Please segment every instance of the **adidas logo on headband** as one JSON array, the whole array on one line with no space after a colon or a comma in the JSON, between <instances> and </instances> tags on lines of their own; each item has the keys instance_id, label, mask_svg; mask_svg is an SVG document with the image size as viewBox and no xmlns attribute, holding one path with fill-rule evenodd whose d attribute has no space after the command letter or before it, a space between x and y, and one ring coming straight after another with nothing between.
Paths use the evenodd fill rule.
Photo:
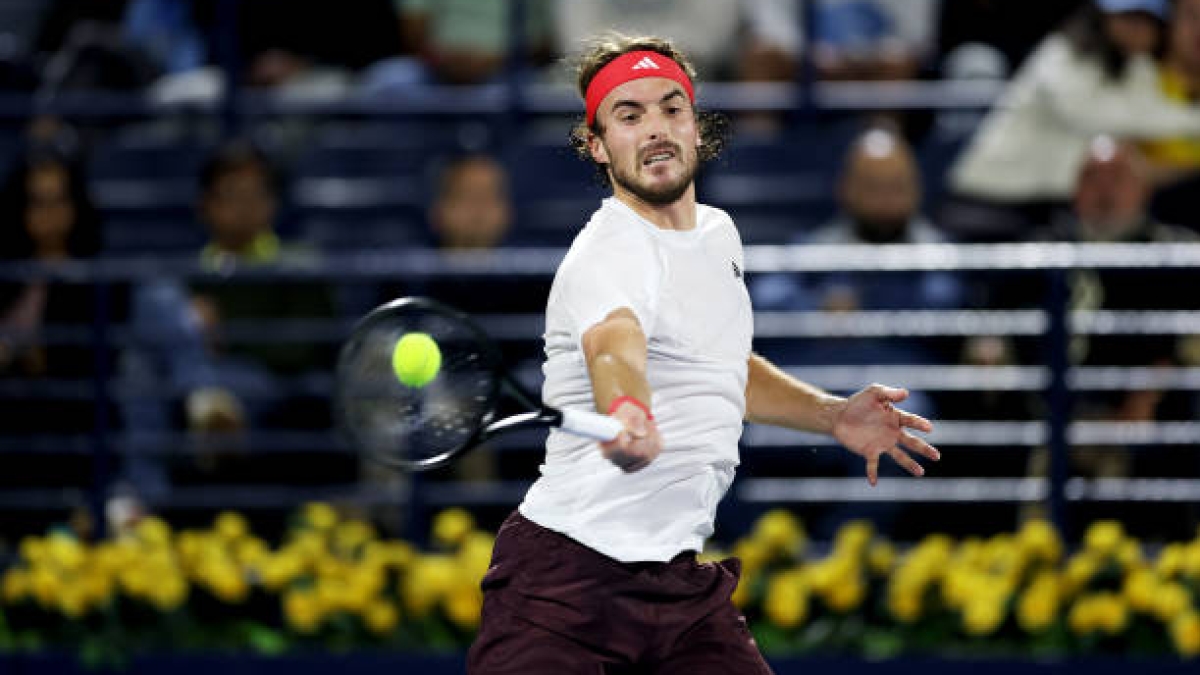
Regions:
<instances>
[{"instance_id":1,"label":"adidas logo on headband","mask_svg":"<svg viewBox=\"0 0 1200 675\"><path fill-rule=\"evenodd\" d=\"M658 70L661 68L648 56L644 57L633 66L632 66L631 70L651 69Z\"/></svg>"}]
</instances>

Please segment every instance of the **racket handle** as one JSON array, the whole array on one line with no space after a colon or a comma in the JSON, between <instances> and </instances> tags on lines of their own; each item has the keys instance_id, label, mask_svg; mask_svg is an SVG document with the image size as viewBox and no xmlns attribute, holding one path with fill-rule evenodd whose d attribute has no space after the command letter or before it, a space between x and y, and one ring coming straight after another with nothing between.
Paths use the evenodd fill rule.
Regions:
<instances>
[{"instance_id":1,"label":"racket handle","mask_svg":"<svg viewBox=\"0 0 1200 675\"><path fill-rule=\"evenodd\" d=\"M613 417L592 412L577 410L562 410L562 421L560 425L561 429L572 434L594 440L605 442L613 440L623 431L624 427L622 423Z\"/></svg>"}]
</instances>

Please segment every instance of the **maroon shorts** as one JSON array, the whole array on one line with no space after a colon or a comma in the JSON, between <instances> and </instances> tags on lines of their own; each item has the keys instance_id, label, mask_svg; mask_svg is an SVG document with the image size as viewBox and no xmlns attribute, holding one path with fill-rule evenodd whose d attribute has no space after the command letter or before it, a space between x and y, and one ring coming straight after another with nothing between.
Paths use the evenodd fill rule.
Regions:
<instances>
[{"instance_id":1,"label":"maroon shorts","mask_svg":"<svg viewBox=\"0 0 1200 675\"><path fill-rule=\"evenodd\" d=\"M481 626L467 660L470 675L598 675L612 673L642 673L658 675L770 675L771 670L761 656L742 616L730 600L741 570L736 558L716 563L699 563L690 551L666 563L620 563L565 536L542 527L514 512L501 527L495 543L491 566L482 583L484 598Z\"/></svg>"}]
</instances>

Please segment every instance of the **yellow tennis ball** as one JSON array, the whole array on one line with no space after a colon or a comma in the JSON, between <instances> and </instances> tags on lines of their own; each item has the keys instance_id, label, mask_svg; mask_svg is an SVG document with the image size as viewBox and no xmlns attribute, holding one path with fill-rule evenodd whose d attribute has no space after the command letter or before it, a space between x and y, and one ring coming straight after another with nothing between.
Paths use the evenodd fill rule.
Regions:
<instances>
[{"instance_id":1,"label":"yellow tennis ball","mask_svg":"<svg viewBox=\"0 0 1200 675\"><path fill-rule=\"evenodd\" d=\"M436 377L440 369L442 361L441 353L437 344L428 334L421 332L406 333L395 345L392 354L393 371L401 383L411 387L423 387Z\"/></svg>"}]
</instances>

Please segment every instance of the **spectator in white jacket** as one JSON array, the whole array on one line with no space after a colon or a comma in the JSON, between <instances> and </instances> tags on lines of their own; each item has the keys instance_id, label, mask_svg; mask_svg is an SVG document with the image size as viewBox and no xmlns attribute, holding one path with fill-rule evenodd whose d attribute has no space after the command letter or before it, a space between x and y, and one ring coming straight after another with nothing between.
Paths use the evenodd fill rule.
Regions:
<instances>
[{"instance_id":1,"label":"spectator in white jacket","mask_svg":"<svg viewBox=\"0 0 1200 675\"><path fill-rule=\"evenodd\" d=\"M950 186L955 198L943 214L943 224L961 237L972 239L1021 237L1032 227L1043 226L1055 207L1067 204L1090 139L1102 133L1135 139L1200 135L1200 107L1167 99L1160 87L1156 60L1163 48L1167 0L1095 0L1073 17L1060 30L1048 36L1018 72L1004 95L982 124L950 172Z\"/></svg>"}]
</instances>

